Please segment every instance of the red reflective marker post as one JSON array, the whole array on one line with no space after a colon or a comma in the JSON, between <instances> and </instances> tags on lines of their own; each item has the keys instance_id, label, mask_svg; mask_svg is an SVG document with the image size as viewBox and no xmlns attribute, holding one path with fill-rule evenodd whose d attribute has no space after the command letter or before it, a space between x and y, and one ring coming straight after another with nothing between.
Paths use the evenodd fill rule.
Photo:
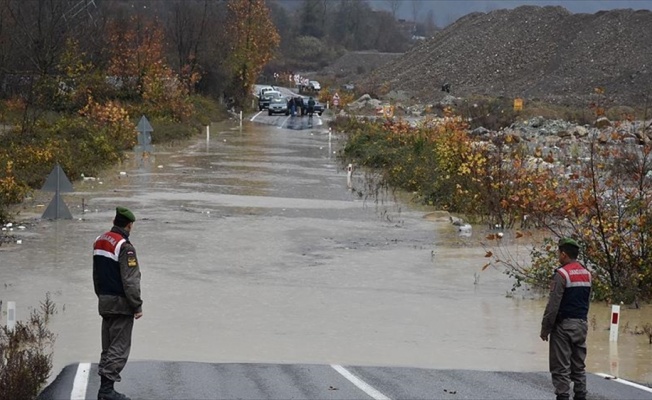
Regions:
<instances>
[{"instance_id":1,"label":"red reflective marker post","mask_svg":"<svg viewBox=\"0 0 652 400\"><path fill-rule=\"evenodd\" d=\"M620 307L619 305L612 305L611 321L610 334L610 339L608 339L612 342L617 342L618 338L619 321Z\"/></svg>"}]
</instances>

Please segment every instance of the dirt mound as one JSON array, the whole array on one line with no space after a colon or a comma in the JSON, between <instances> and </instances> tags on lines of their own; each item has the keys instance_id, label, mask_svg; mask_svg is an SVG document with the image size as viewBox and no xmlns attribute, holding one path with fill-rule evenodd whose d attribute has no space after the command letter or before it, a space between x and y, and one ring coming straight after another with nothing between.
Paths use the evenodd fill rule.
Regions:
<instances>
[{"instance_id":1,"label":"dirt mound","mask_svg":"<svg viewBox=\"0 0 652 400\"><path fill-rule=\"evenodd\" d=\"M350 81L355 80L357 76L362 76L369 73L393 60L399 59L404 53L385 53L373 51L358 51L346 53L319 73L322 75L329 75L341 80L344 78Z\"/></svg>"},{"instance_id":2,"label":"dirt mound","mask_svg":"<svg viewBox=\"0 0 652 400\"><path fill-rule=\"evenodd\" d=\"M652 94L652 11L617 10L592 14L573 14L562 7L523 6L512 10L499 10L488 13L473 13L462 18L419 46L375 70L362 81L362 86L375 90L385 87L412 92L419 100L436 101L444 96L440 89L442 84L449 83L455 96L481 95L533 98L564 104L586 104L596 87L603 87L608 98L615 103L634 105L643 103L646 95Z\"/></svg>"}]
</instances>

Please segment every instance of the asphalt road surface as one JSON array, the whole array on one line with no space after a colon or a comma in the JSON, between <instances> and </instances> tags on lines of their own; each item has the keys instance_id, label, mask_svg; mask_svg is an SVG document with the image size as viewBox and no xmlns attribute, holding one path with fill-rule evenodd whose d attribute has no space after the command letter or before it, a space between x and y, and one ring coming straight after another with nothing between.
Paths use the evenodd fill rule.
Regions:
<instances>
[{"instance_id":1,"label":"asphalt road surface","mask_svg":"<svg viewBox=\"0 0 652 400\"><path fill-rule=\"evenodd\" d=\"M116 384L116 389L134 399L361 399L550 399L554 397L548 372L501 372L458 370L443 370L410 368L296 364L292 365L274 364L221 364L178 362L143 362L129 362L123 373L123 382ZM96 364L77 364L67 366L47 389L39 396L39 400L71 399L95 399L99 386ZM589 374L588 383L590 393L588 398L593 400L652 399L652 390Z\"/></svg>"}]
</instances>

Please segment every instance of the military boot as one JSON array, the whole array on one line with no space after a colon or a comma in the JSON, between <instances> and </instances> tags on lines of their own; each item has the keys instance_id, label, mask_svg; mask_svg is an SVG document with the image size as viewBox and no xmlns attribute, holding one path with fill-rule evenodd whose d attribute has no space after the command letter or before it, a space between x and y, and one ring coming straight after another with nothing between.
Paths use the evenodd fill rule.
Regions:
<instances>
[{"instance_id":1,"label":"military boot","mask_svg":"<svg viewBox=\"0 0 652 400\"><path fill-rule=\"evenodd\" d=\"M107 378L101 375L101 384L100 388L98 392L98 400L131 400L126 396L114 390L114 382Z\"/></svg>"}]
</instances>

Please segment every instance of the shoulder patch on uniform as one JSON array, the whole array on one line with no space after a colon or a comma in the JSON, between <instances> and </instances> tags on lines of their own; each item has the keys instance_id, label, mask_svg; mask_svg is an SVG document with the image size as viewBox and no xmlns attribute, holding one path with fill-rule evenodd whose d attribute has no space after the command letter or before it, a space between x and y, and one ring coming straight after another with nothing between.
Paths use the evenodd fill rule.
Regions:
<instances>
[{"instance_id":1,"label":"shoulder patch on uniform","mask_svg":"<svg viewBox=\"0 0 652 400\"><path fill-rule=\"evenodd\" d=\"M138 264L137 260L135 256L128 256L127 258L127 262L129 267L137 267L138 265Z\"/></svg>"}]
</instances>

